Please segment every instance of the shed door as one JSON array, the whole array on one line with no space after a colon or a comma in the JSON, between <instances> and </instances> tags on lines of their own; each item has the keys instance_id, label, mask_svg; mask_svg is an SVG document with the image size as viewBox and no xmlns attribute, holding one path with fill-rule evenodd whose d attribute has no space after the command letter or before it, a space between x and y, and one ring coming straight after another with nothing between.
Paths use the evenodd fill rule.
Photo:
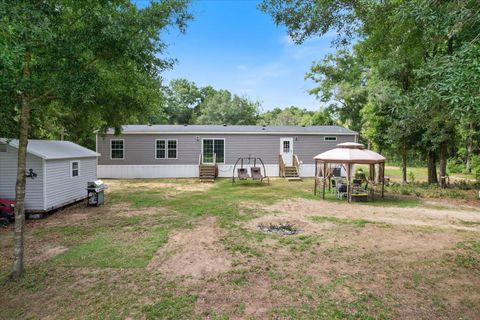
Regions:
<instances>
[{"instance_id":1,"label":"shed door","mask_svg":"<svg viewBox=\"0 0 480 320\"><path fill-rule=\"evenodd\" d=\"M286 166L291 166L293 162L293 138L280 138L280 155L281 155Z\"/></svg>"}]
</instances>

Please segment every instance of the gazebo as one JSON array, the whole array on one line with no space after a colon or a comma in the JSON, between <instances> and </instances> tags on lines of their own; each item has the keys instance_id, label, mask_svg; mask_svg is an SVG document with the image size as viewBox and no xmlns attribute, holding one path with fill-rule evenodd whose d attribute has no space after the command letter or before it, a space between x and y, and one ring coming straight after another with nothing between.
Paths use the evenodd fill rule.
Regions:
<instances>
[{"instance_id":1,"label":"gazebo","mask_svg":"<svg viewBox=\"0 0 480 320\"><path fill-rule=\"evenodd\" d=\"M314 193L316 196L317 187L319 182L323 184L323 199L325 199L325 194L326 182L333 176L332 164L336 165L341 164L346 166L347 180L347 198L348 202L351 202L352 194L352 166L355 164L369 164L369 180L373 185L375 181L381 182L381 197L384 198L384 183L385 157L373 151L365 149L362 144L348 142L338 144L334 149L324 152L314 157L315 161L315 186ZM378 165L378 176L376 179L375 170L375 166Z\"/></svg>"}]
</instances>

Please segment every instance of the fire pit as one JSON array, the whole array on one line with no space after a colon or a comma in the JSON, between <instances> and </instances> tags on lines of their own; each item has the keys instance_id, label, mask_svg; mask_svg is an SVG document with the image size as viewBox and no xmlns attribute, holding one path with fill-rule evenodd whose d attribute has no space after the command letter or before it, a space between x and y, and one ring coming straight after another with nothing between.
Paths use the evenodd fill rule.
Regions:
<instances>
[{"instance_id":1,"label":"fire pit","mask_svg":"<svg viewBox=\"0 0 480 320\"><path fill-rule=\"evenodd\" d=\"M281 223L275 224L271 223L267 225L265 224L259 224L258 227L262 232L268 233L272 233L282 235L294 235L298 233L299 231L293 224L286 222L288 223Z\"/></svg>"}]
</instances>

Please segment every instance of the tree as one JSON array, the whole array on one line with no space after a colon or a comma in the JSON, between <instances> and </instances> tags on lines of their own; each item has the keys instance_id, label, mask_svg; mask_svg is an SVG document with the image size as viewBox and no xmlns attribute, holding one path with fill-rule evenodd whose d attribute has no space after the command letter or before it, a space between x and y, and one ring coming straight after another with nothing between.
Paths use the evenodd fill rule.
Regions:
<instances>
[{"instance_id":1,"label":"tree","mask_svg":"<svg viewBox=\"0 0 480 320\"><path fill-rule=\"evenodd\" d=\"M160 31L171 25L176 25L183 31L191 15L186 11L187 2L182 0L171 0L151 3L148 7L140 9L127 0L98 1L90 0L80 1L76 0L12 1L0 2L0 14L2 21L0 25L0 69L2 73L0 93L8 104L2 106L2 112L18 115L19 128L18 132L19 138L15 218L14 254L11 278L17 278L24 273L23 253L25 222L24 205L25 189L26 150L32 124L37 132L48 125L47 120L53 118L62 120L61 126L66 127L66 118L70 119L72 126L86 125L81 130L86 131L98 125L103 131L112 126L118 131L123 123L149 113L159 104L160 71L171 66L172 61L159 58L165 46L160 38ZM88 120L78 121L84 119L92 119L92 125Z\"/></svg>"},{"instance_id":2,"label":"tree","mask_svg":"<svg viewBox=\"0 0 480 320\"><path fill-rule=\"evenodd\" d=\"M317 96L322 102L331 104L328 106L333 112L337 114L341 124L346 126L353 130L360 132L362 127L361 122L361 111L367 101L367 91L365 85L365 74L366 70L356 55L343 50L341 50L334 55L329 53L322 61L314 63L310 70L305 77L314 81L320 85L308 92Z\"/></svg>"},{"instance_id":3,"label":"tree","mask_svg":"<svg viewBox=\"0 0 480 320\"><path fill-rule=\"evenodd\" d=\"M226 90L219 90L214 94L206 98L204 102L200 106L201 113L196 120L196 124L218 124L241 125L251 125L255 124L258 116L258 111L259 103L250 101L246 98L243 98L233 94Z\"/></svg>"}]
</instances>

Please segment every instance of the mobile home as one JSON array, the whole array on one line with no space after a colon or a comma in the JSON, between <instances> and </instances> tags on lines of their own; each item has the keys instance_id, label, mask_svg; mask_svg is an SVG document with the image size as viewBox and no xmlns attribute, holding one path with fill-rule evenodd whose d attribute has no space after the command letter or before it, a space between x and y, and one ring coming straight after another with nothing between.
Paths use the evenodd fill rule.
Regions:
<instances>
[{"instance_id":1,"label":"mobile home","mask_svg":"<svg viewBox=\"0 0 480 320\"><path fill-rule=\"evenodd\" d=\"M357 142L358 133L340 126L252 126L230 125L126 125L122 129L121 135L115 135L112 129L104 135L98 134L96 139L97 147L96 151L101 154L98 159L98 177L103 178L154 178L199 177L201 165L215 165L219 177L232 177L233 167L239 157L260 157L265 164L267 176L278 176L282 174L282 166L290 167L298 165L297 175L305 177L314 176L315 172L314 156L330 149L343 142Z\"/></svg>"}]
</instances>

